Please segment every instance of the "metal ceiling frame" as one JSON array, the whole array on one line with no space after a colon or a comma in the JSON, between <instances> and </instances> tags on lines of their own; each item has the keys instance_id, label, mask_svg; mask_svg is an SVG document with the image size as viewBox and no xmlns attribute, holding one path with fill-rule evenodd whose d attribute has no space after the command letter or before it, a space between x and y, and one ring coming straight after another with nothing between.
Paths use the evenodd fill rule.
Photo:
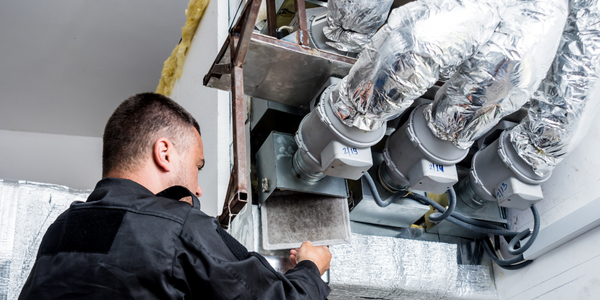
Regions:
<instances>
[{"instance_id":1,"label":"metal ceiling frame","mask_svg":"<svg viewBox=\"0 0 600 300\"><path fill-rule=\"evenodd\" d=\"M208 72L204 77L203 84L208 87L212 78L220 79L222 75L231 75L233 151L233 166L230 177L223 210L218 219L222 227L228 228L229 224L248 202L249 188L245 129L246 117L244 90L243 66L251 39L255 39L279 48L292 49L307 55L315 56L315 49L310 48L305 5L305 0L294 0L298 22L298 29L296 33L296 44L276 39L276 21L275 0L265 0L267 5L267 25L269 37L259 34L253 33L254 27L262 0L248 0L238 20L231 29L227 38ZM319 51L318 56L335 61L353 64L354 59ZM223 62L228 53L230 58L230 63Z\"/></svg>"}]
</instances>

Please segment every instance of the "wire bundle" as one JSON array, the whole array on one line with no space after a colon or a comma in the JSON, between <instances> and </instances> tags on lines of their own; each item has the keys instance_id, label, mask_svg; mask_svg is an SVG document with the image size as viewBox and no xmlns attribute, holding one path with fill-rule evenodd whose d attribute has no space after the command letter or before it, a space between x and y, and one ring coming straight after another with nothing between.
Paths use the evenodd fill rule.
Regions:
<instances>
[{"instance_id":1,"label":"wire bundle","mask_svg":"<svg viewBox=\"0 0 600 300\"><path fill-rule=\"evenodd\" d=\"M529 249L537 237L540 227L540 218L538 210L535 206L531 206L531 210L534 218L534 226L533 231L528 228L520 232L511 231L499 226L467 217L462 215L455 211L457 199L455 191L452 187L447 191L448 199L448 207L446 208L426 196L409 192L404 195L400 192L394 194L387 199L382 200L378 192L375 184L370 174L365 173L363 177L365 178L375 201L381 207L387 207L395 200L404 197L412 199L425 205L429 205L439 211L428 216L430 221L438 223L445 220L466 229L477 232L497 236L502 236L509 240L508 253L517 257L509 259L502 259L494 252L490 246L491 242L488 237L481 243L487 255L497 264L504 269L513 270L528 266L532 261L524 259L523 254L527 249ZM530 238L526 243L517 248L521 241L529 236Z\"/></svg>"}]
</instances>

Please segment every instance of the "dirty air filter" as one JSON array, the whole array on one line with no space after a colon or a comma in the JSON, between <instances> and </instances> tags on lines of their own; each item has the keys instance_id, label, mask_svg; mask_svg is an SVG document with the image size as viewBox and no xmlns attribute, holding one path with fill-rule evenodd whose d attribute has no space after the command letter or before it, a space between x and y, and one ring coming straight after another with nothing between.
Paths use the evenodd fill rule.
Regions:
<instances>
[{"instance_id":1,"label":"dirty air filter","mask_svg":"<svg viewBox=\"0 0 600 300\"><path fill-rule=\"evenodd\" d=\"M279 192L270 197L261 207L261 221L263 241L263 248L267 250L289 249L298 247L305 241L309 240L315 245L329 245L347 243L350 239L350 226L348 205L346 198L332 197L313 194L283 192Z\"/></svg>"}]
</instances>

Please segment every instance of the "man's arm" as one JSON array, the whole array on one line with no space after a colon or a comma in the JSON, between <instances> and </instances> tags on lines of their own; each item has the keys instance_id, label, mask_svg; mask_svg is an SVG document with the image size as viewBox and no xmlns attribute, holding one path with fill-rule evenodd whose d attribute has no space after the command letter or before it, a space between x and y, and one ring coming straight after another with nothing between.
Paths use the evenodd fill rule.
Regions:
<instances>
[{"instance_id":1,"label":"man's arm","mask_svg":"<svg viewBox=\"0 0 600 300\"><path fill-rule=\"evenodd\" d=\"M188 218L180 237L181 244L176 255L173 268L174 286L184 294L193 299L325 299L331 290L319 276L328 268L331 255L326 247L315 247L308 243L303 244L301 248L297 250L295 259L298 263L295 268L289 271L284 275L274 270L262 255L255 253L250 253L231 236L218 227L218 223L212 217Z\"/></svg>"}]
</instances>

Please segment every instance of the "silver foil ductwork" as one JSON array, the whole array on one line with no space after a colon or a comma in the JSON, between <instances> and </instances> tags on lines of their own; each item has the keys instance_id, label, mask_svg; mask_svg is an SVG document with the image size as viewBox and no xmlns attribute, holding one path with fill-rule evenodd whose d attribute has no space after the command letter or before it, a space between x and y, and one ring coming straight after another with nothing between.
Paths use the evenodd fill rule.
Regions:
<instances>
[{"instance_id":1,"label":"silver foil ductwork","mask_svg":"<svg viewBox=\"0 0 600 300\"><path fill-rule=\"evenodd\" d=\"M330 100L337 117L349 126L353 126L363 130L374 130L382 126L386 121L399 115L440 78L446 78L453 73L458 66L473 55L481 45L489 39L500 21L498 7L503 1L445 0L425 0L409 3L392 11L387 24L380 29L363 51L349 73L336 87L331 94Z\"/></svg>"},{"instance_id":2,"label":"silver foil ductwork","mask_svg":"<svg viewBox=\"0 0 600 300\"><path fill-rule=\"evenodd\" d=\"M323 27L323 32L330 41L325 44L339 50L354 53L358 53L362 51L376 32L378 28L384 24L388 16L393 0L328 0L327 26Z\"/></svg>"},{"instance_id":3,"label":"silver foil ductwork","mask_svg":"<svg viewBox=\"0 0 600 300\"><path fill-rule=\"evenodd\" d=\"M536 174L541 176L549 173L571 151L575 148L589 128L589 122L595 116L599 104L600 88L597 82L600 75L600 22L600 1L579 1L570 1L570 11L564 33L555 59L549 72L532 99L528 115L521 123L511 130L511 141L521 158L531 165Z\"/></svg>"},{"instance_id":4,"label":"silver foil ductwork","mask_svg":"<svg viewBox=\"0 0 600 300\"><path fill-rule=\"evenodd\" d=\"M432 105L425 112L431 129L438 138L450 141L460 148L465 149L470 147L474 141L486 133L504 117L520 109L537 89L548 70L555 55L568 12L568 0L548 0L526 1L509 1L501 13L501 21L491 38L478 50L476 54L458 68L457 72L439 90Z\"/></svg>"}]
</instances>

